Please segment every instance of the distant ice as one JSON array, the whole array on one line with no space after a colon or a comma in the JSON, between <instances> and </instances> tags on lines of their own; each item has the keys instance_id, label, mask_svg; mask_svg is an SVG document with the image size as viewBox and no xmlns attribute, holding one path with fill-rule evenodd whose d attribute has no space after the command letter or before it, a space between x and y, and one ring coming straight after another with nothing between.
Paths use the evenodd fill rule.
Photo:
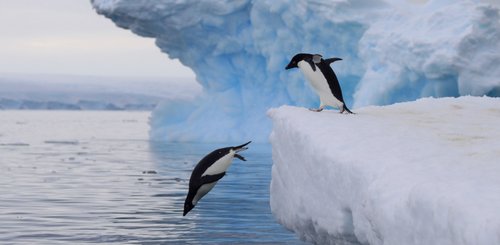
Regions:
<instances>
[{"instance_id":1,"label":"distant ice","mask_svg":"<svg viewBox=\"0 0 500 245\"><path fill-rule=\"evenodd\" d=\"M271 140L273 148L273 163L270 201L272 212L280 223L297 233L302 239L319 244L384 244L388 245L435 244L445 245L500 244L500 149L500 98L478 97L468 97L457 98L425 99L388 106L373 106L358 108L356 115L346 115L333 111L317 113L301 108L286 106L270 110L269 114L273 121Z\"/></svg>"},{"instance_id":2,"label":"distant ice","mask_svg":"<svg viewBox=\"0 0 500 245\"><path fill-rule=\"evenodd\" d=\"M192 99L201 92L200 86L190 79L186 78L137 78L61 75L31 74L27 75L19 74L0 74L0 109L25 109L32 110L36 109L51 110L153 110L157 104L166 99Z\"/></svg>"},{"instance_id":3,"label":"distant ice","mask_svg":"<svg viewBox=\"0 0 500 245\"><path fill-rule=\"evenodd\" d=\"M77 140L48 140L44 141L44 143L49 144L54 144L71 145L78 145L79 143L79 141Z\"/></svg>"},{"instance_id":4,"label":"distant ice","mask_svg":"<svg viewBox=\"0 0 500 245\"><path fill-rule=\"evenodd\" d=\"M30 146L30 144L21 142L17 142L13 143L0 143L0 146Z\"/></svg>"}]
</instances>

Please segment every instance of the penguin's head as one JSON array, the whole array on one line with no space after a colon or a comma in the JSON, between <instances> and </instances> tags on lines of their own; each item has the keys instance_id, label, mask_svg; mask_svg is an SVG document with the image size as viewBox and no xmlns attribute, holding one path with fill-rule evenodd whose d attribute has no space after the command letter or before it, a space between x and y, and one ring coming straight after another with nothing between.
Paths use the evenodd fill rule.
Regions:
<instances>
[{"instance_id":1,"label":"penguin's head","mask_svg":"<svg viewBox=\"0 0 500 245\"><path fill-rule=\"evenodd\" d=\"M248 142L238 146L231 147L231 149L237 153L238 152L243 151L248 149L248 147L246 147L247 145L251 143L251 141Z\"/></svg>"},{"instance_id":2,"label":"penguin's head","mask_svg":"<svg viewBox=\"0 0 500 245\"><path fill-rule=\"evenodd\" d=\"M302 53L298 53L293 57L289 63L285 68L286 70L294 68L298 68L298 64L300 61L308 59L312 59L313 55L312 54Z\"/></svg>"},{"instance_id":3,"label":"penguin's head","mask_svg":"<svg viewBox=\"0 0 500 245\"><path fill-rule=\"evenodd\" d=\"M246 161L246 159L242 156L237 153L248 149L247 145L251 143L251 141L250 141L246 143L238 146L232 147L231 146L231 151L234 151L234 157L235 157L243 161Z\"/></svg>"},{"instance_id":4,"label":"penguin's head","mask_svg":"<svg viewBox=\"0 0 500 245\"><path fill-rule=\"evenodd\" d=\"M184 216L196 206L192 204L191 200L186 200L184 206L183 216Z\"/></svg>"}]
</instances>

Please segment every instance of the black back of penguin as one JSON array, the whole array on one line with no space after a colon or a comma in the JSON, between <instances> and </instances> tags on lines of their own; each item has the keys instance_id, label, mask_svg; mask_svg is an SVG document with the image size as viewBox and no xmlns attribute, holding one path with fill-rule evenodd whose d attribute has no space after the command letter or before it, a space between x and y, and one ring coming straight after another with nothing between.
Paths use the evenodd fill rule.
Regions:
<instances>
[{"instance_id":1,"label":"black back of penguin","mask_svg":"<svg viewBox=\"0 0 500 245\"><path fill-rule=\"evenodd\" d=\"M224 147L226 148L221 148L213 151L200 160L200 161L194 168L190 178L189 188L196 188L198 184L198 180L202 177L203 173L218 160L228 154L232 148L233 147Z\"/></svg>"},{"instance_id":2,"label":"black back of penguin","mask_svg":"<svg viewBox=\"0 0 500 245\"><path fill-rule=\"evenodd\" d=\"M342 60L338 58L326 59L321 58L320 62L315 64L320 70L325 77L332 93L338 100L345 104L340 86L338 79L335 73L331 67L330 64L334 62L335 61L340 60Z\"/></svg>"}]
</instances>

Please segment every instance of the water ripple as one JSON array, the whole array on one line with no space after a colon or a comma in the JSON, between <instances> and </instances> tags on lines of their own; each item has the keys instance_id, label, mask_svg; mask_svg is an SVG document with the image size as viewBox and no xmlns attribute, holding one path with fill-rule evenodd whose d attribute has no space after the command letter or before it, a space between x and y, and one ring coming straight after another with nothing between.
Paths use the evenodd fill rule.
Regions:
<instances>
[{"instance_id":1,"label":"water ripple","mask_svg":"<svg viewBox=\"0 0 500 245\"><path fill-rule=\"evenodd\" d=\"M0 181L0 214L0 242L10 244L58 244L91 243L122 244L302 244L293 235L275 222L269 208L269 186L271 167L271 157L268 145L253 144L244 154L248 162L235 161L224 178L217 185L186 217L181 216L191 171L197 162L207 153L222 145L212 144L163 144L147 141L147 114L134 114L120 113L87 115L56 113L48 116L38 114L41 118L30 118L29 112L24 112L25 124L15 124L22 119L14 119L0 122L0 170L4 173ZM123 123L129 119L144 123L144 139L113 138L108 129L112 128L117 135L139 135L131 126L139 127L140 123ZM90 120L92 127L75 132L75 125L83 128L85 120ZM45 129L40 138L32 133L41 128ZM61 117L65 123L58 123L57 116ZM73 122L71 117L82 117ZM3 114L1 118L11 118Z\"/></svg>"}]
</instances>

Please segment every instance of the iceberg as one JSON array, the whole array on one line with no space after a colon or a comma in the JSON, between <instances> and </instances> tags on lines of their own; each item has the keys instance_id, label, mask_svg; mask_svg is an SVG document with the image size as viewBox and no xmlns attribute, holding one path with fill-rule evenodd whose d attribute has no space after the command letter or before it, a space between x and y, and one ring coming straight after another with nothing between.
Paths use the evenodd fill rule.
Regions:
<instances>
[{"instance_id":1,"label":"iceberg","mask_svg":"<svg viewBox=\"0 0 500 245\"><path fill-rule=\"evenodd\" d=\"M386 106L370 106L359 108L356 115L344 115L332 110L316 114L303 108L284 106L268 111L273 123L271 137L273 161L270 204L272 212L279 222L299 235L301 239L318 244L385 244L389 245L434 244L448 245L485 244L500 244L500 167L498 160L500 156L500 98L463 96L458 98L428 98Z\"/></svg>"},{"instance_id":2,"label":"iceberg","mask_svg":"<svg viewBox=\"0 0 500 245\"><path fill-rule=\"evenodd\" d=\"M110 19L118 26L145 37L155 38L157 46L172 59L176 59L193 70L199 83L203 88L203 93L194 100L168 100L153 112L151 136L155 139L177 141L239 141L250 138L255 141L266 141L272 125L264 114L270 108L285 104L312 107L318 106L318 99L299 72L288 72L283 69L293 55L300 52L319 53L327 57L342 57L343 61L334 64L348 107L355 108L370 105L384 105L432 96L437 97L472 95L500 96L500 26L499 3L491 0L385 0L363 1L359 0L277 1L226 0L214 1L182 0L90 0L96 11Z\"/></svg>"}]
</instances>

